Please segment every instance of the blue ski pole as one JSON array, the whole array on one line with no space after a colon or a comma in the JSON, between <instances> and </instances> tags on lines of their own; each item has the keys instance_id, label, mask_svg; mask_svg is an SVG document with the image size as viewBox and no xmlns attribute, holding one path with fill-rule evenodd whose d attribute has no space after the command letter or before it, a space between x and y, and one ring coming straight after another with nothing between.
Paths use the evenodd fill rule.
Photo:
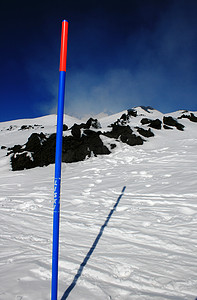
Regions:
<instances>
[{"instance_id":1,"label":"blue ski pole","mask_svg":"<svg viewBox=\"0 0 197 300\"><path fill-rule=\"evenodd\" d=\"M52 271L51 294L51 300L57 300L58 282L58 264L59 242L59 224L60 202L61 175L62 148L62 141L63 123L64 103L65 85L66 69L67 47L68 26L68 22L64 20L62 23L61 41L60 62L59 84L58 103L57 121L56 144L55 167L54 192L54 200L53 223L53 239L52 262Z\"/></svg>"}]
</instances>

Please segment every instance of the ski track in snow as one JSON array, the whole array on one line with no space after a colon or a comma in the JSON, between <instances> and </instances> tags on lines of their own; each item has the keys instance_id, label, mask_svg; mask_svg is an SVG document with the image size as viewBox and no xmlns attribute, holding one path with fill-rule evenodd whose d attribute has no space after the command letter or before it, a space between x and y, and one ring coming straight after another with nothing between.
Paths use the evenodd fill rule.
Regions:
<instances>
[{"instance_id":1,"label":"ski track in snow","mask_svg":"<svg viewBox=\"0 0 197 300\"><path fill-rule=\"evenodd\" d=\"M184 139L171 140L168 145L163 145L161 139L157 138L158 147L151 147L148 143L142 147L130 147L126 145L121 146L119 150L108 156L101 156L77 163L62 165L62 183L60 229L59 280L59 300L70 286L82 263L93 244L108 216L118 199L124 186L126 188L97 245L79 277L76 285L68 296L69 300L87 299L104 300L163 300L167 299L180 300L195 300L197 296L197 258L196 254L197 248L197 187L196 183L197 167L197 138L188 137L187 133L183 133ZM0 163L3 171L0 175L0 221L1 227L0 242L0 300L45 300L50 299L53 197L53 186L54 166L16 172L8 171L6 154L2 152Z\"/></svg>"}]
</instances>

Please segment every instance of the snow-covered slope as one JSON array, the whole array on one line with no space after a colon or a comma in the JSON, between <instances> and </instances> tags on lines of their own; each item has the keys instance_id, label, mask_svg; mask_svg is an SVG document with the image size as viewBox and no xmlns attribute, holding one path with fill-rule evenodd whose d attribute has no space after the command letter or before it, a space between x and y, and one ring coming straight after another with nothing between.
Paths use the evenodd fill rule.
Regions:
<instances>
[{"instance_id":1,"label":"snow-covered slope","mask_svg":"<svg viewBox=\"0 0 197 300\"><path fill-rule=\"evenodd\" d=\"M197 243L196 225L197 221L197 124L186 118L179 120L185 126L184 131L177 130L151 129L156 135L142 145L132 147L121 142L109 156L92 157L87 160L71 164L62 164L61 218L60 223L59 288L58 299L83 300L91 299L100 300L164 300L168 299L179 300L194 300L197 296L196 257ZM53 196L54 165L15 172L11 171L6 149L0 149L0 185L1 189L0 206L1 241L0 246L0 300L25 300L46 300L50 298ZM55 129L56 119L54 115L35 120L20 120L0 124L0 146L12 146L19 143L24 144L32 132L52 133ZM138 115L142 114L147 118L161 118L162 114L154 110L147 112L137 107ZM103 128L114 121L127 111L114 116L105 117L99 120ZM141 116L130 119L130 126L140 125ZM80 120L71 119L64 122L70 126ZM168 115L178 118L184 112L180 111ZM27 130L18 130L24 124L33 126Z\"/></svg>"},{"instance_id":2,"label":"snow-covered slope","mask_svg":"<svg viewBox=\"0 0 197 300\"><path fill-rule=\"evenodd\" d=\"M1 122L0 125L0 146L4 145L7 147L13 146L15 142L15 144L24 144L32 133L36 132L37 133L41 133L41 132L49 134L56 132L57 116L55 115L47 115L47 116L31 119L23 119L15 120L7 122ZM73 117L67 116L69 115L64 115L64 121L70 128L74 123L78 123L77 124L81 122L80 120ZM27 126L30 127L26 130L21 130L22 126Z\"/></svg>"}]
</instances>

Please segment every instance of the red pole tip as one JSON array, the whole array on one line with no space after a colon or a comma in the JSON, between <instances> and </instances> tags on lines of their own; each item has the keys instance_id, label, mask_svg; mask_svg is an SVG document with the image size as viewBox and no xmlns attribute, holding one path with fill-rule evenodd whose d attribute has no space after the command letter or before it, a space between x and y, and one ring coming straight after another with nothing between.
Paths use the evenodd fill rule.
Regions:
<instances>
[{"instance_id":1,"label":"red pole tip","mask_svg":"<svg viewBox=\"0 0 197 300\"><path fill-rule=\"evenodd\" d=\"M61 43L60 60L60 66L59 71L65 71L66 73L66 66L67 52L67 48L68 32L68 23L65 19L62 23L62 28L61 39Z\"/></svg>"}]
</instances>

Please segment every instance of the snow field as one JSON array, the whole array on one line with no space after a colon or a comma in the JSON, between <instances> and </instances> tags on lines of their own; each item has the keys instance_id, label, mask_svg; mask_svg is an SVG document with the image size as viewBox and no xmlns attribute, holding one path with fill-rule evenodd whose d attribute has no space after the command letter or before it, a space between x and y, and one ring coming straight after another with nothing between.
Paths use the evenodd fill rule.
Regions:
<instances>
[{"instance_id":1,"label":"snow field","mask_svg":"<svg viewBox=\"0 0 197 300\"><path fill-rule=\"evenodd\" d=\"M60 233L59 277L59 299L67 299L62 297L71 285L77 273L82 269L75 286L66 297L70 300L86 299L105 300L194 300L197 296L196 258L197 242L197 187L196 183L197 165L197 140L196 125L184 120L188 127L183 133L174 130L167 133L163 130L143 146L131 147L121 144L111 155L94 157L82 162L62 165L62 179ZM50 299L52 230L54 166L14 172L9 170L9 158L5 157L6 151L0 149L0 190L0 222L1 226L0 239L0 300L45 300ZM102 233L86 263L80 268L99 234Z\"/></svg>"}]
</instances>

